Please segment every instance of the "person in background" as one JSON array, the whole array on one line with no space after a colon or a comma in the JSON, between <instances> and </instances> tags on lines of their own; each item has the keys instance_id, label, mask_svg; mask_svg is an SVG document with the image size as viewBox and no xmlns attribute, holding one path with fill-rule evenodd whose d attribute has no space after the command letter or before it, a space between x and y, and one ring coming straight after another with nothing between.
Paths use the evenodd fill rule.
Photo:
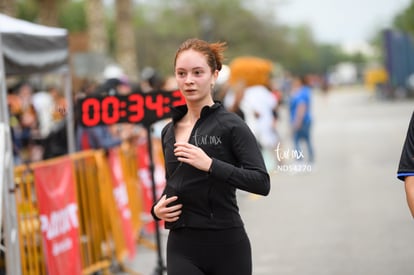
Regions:
<instances>
[{"instance_id":1,"label":"person in background","mask_svg":"<svg viewBox=\"0 0 414 275\"><path fill-rule=\"evenodd\" d=\"M163 220L169 232L167 244L167 274L172 275L190 274L195 275L212 275L227 274L252 275L252 261L250 241L244 227L237 203L236 190L238 189L266 196L270 191L270 178L255 137L244 121L237 115L226 110L222 104L213 100L212 93L219 72L222 66L225 43L211 43L198 39L188 39L180 46L176 53L174 68L178 86L186 100L186 104L173 109L172 121L162 130L162 143L165 162L167 183L162 195L152 208L153 217L158 220Z\"/></svg>"},{"instance_id":2,"label":"person in background","mask_svg":"<svg viewBox=\"0 0 414 275\"><path fill-rule=\"evenodd\" d=\"M230 90L225 94L224 103L228 110L234 112L243 118L255 136L259 144L268 170L273 170L276 166L276 159L274 151L279 140L276 129L276 112L278 104L277 99L270 89L273 64L268 60L260 58L247 56L235 58L230 64L230 74L229 78Z\"/></svg>"},{"instance_id":3,"label":"person in background","mask_svg":"<svg viewBox=\"0 0 414 275\"><path fill-rule=\"evenodd\" d=\"M163 89L165 83L165 79L164 78L158 71L151 67L145 67L142 72L141 75L141 80L139 84L138 91L144 93L148 93L152 91L158 91Z\"/></svg>"},{"instance_id":4,"label":"person in background","mask_svg":"<svg viewBox=\"0 0 414 275\"><path fill-rule=\"evenodd\" d=\"M8 95L8 104L10 112L10 122L13 145L14 162L17 165L34 161L41 160L37 149L36 139L40 137L38 117L33 102L33 88L30 83L23 81L11 89L12 93Z\"/></svg>"},{"instance_id":5,"label":"person in background","mask_svg":"<svg viewBox=\"0 0 414 275\"><path fill-rule=\"evenodd\" d=\"M43 152L42 158L47 159L67 154L68 152L66 130L66 117L67 105L66 100L62 92L57 85L49 85L46 90L35 93L34 98L34 103L39 117L39 121Z\"/></svg>"},{"instance_id":6,"label":"person in background","mask_svg":"<svg viewBox=\"0 0 414 275\"><path fill-rule=\"evenodd\" d=\"M405 141L403 147L400 159L397 175L398 179L402 180L405 184L405 188L407 203L412 216L414 217L414 112L413 112L409 125Z\"/></svg>"},{"instance_id":7,"label":"person in background","mask_svg":"<svg viewBox=\"0 0 414 275\"><path fill-rule=\"evenodd\" d=\"M54 105L53 98L46 88L45 90L40 90L33 94L32 98L32 102L36 112L38 118L39 124L39 134L42 139L48 136L49 133L52 126L52 112Z\"/></svg>"},{"instance_id":8,"label":"person in background","mask_svg":"<svg viewBox=\"0 0 414 275\"><path fill-rule=\"evenodd\" d=\"M293 80L291 93L289 101L290 117L291 124L293 137L294 147L297 152L302 152L300 144L303 140L307 147L307 159L309 163L314 163L314 152L311 137L312 116L311 113L311 88L308 84L305 76L296 76ZM304 159L299 159L300 161Z\"/></svg>"},{"instance_id":9,"label":"person in background","mask_svg":"<svg viewBox=\"0 0 414 275\"><path fill-rule=\"evenodd\" d=\"M77 129L77 150L100 149L108 149L117 146L121 145L123 139L115 136L112 134L107 125L98 125L93 127L87 127L79 126Z\"/></svg>"},{"instance_id":10,"label":"person in background","mask_svg":"<svg viewBox=\"0 0 414 275\"><path fill-rule=\"evenodd\" d=\"M268 170L269 172L276 167L276 158L274 152L277 146L279 140L276 129L276 109L278 104L276 98L269 89L269 88L263 85L248 86L244 90L244 94L240 102L240 109L246 122L247 123L257 139Z\"/></svg>"}]
</instances>

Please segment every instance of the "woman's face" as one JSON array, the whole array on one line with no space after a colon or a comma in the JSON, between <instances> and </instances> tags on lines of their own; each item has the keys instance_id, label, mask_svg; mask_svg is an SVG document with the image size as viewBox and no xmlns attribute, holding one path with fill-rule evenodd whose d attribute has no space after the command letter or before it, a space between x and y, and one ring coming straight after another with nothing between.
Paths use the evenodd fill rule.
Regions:
<instances>
[{"instance_id":1,"label":"woman's face","mask_svg":"<svg viewBox=\"0 0 414 275\"><path fill-rule=\"evenodd\" d=\"M212 73L210 67L208 66L206 57L201 53L190 49L184 51L179 54L176 60L175 75L178 87L181 91L187 102L197 102L207 100L211 100L211 92L218 75L218 70Z\"/></svg>"}]
</instances>

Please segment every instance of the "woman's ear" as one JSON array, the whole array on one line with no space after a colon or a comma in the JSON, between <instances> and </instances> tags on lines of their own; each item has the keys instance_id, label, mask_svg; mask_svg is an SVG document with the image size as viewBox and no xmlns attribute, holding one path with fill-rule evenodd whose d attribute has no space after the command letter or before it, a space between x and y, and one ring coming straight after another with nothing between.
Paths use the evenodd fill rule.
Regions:
<instances>
[{"instance_id":1,"label":"woman's ear","mask_svg":"<svg viewBox=\"0 0 414 275\"><path fill-rule=\"evenodd\" d=\"M216 69L213 74L213 80L211 84L212 89L213 88L218 77L219 73L218 69L217 71Z\"/></svg>"},{"instance_id":2,"label":"woman's ear","mask_svg":"<svg viewBox=\"0 0 414 275\"><path fill-rule=\"evenodd\" d=\"M213 74L214 78L215 81L217 79L219 74L219 70L215 70Z\"/></svg>"}]
</instances>

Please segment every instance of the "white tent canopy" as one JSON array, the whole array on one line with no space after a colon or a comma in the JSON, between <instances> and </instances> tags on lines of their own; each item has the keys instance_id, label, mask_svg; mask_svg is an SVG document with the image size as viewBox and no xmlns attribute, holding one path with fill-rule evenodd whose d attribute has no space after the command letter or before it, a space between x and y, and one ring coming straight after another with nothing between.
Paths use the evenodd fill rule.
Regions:
<instances>
[{"instance_id":1,"label":"white tent canopy","mask_svg":"<svg viewBox=\"0 0 414 275\"><path fill-rule=\"evenodd\" d=\"M48 36L52 35L57 36L67 36L67 30L65 29L45 26L36 24L18 19L2 14L0 14L0 31L3 33L18 33L34 35L41 35Z\"/></svg>"},{"instance_id":2,"label":"white tent canopy","mask_svg":"<svg viewBox=\"0 0 414 275\"><path fill-rule=\"evenodd\" d=\"M39 25L0 14L0 140L1 145L0 170L0 215L4 230L3 230L6 252L6 274L21 274L19 245L16 236L18 230L16 206L13 191L16 187L13 180L14 176L14 171L8 109L7 105L6 76L36 74L54 72L62 73L65 77L64 85L65 95L68 103L67 122L68 152L74 152L74 135L73 114L69 65L69 56L67 36L67 30ZM3 212L5 217L1 216Z\"/></svg>"},{"instance_id":3,"label":"white tent canopy","mask_svg":"<svg viewBox=\"0 0 414 275\"><path fill-rule=\"evenodd\" d=\"M68 54L67 31L66 29L50 27L40 25L17 19L1 14L0 15L0 33L2 36L2 45L0 45L0 51L4 57L5 71L5 75L17 75L55 71L61 69L68 67Z\"/></svg>"}]
</instances>

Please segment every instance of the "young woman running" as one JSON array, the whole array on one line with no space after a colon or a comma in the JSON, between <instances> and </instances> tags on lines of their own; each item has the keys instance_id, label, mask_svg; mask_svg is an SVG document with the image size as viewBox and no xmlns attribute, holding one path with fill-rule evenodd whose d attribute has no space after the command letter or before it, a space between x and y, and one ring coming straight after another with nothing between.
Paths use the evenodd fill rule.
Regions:
<instances>
[{"instance_id":1,"label":"young woman running","mask_svg":"<svg viewBox=\"0 0 414 275\"><path fill-rule=\"evenodd\" d=\"M162 142L165 161L167 184L161 197L154 205L152 211L154 218L165 221L165 226L169 231L167 246L167 275L228 275L232 274L243 275L252 275L252 260L250 242L243 225L236 199L236 189L266 196L270 190L270 180L259 147L253 134L243 120L237 115L228 111L218 102L213 102L212 91L222 65L225 43L210 43L197 39L189 39L180 46L176 53L174 64L175 75L178 86L186 100L186 105L174 108L172 121L162 130Z\"/></svg>"}]
</instances>

